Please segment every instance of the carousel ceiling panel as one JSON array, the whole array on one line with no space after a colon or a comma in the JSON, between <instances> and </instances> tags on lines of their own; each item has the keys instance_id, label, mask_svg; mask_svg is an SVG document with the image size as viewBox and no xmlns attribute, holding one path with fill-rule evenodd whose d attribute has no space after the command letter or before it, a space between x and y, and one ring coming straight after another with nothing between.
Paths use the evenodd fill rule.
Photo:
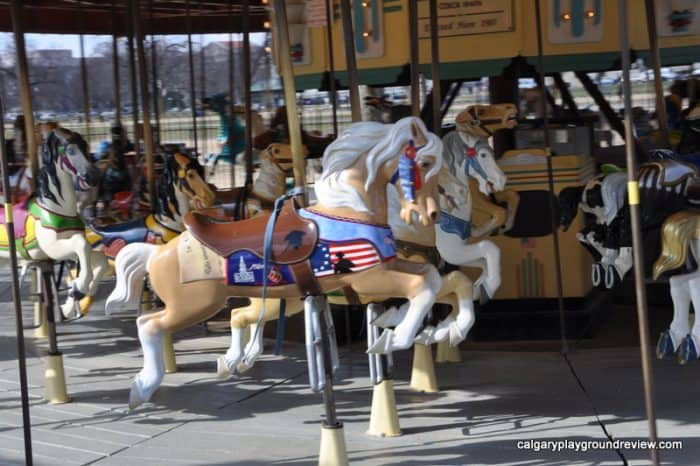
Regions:
<instances>
[{"instance_id":1,"label":"carousel ceiling panel","mask_svg":"<svg viewBox=\"0 0 700 466\"><path fill-rule=\"evenodd\" d=\"M122 36L127 35L127 19L131 17L128 11L130 2L122 0L93 0L89 1L69 0L21 0L23 28L26 33L93 34L116 34ZM185 34L187 30L189 3L189 14L192 34L242 32L242 0L209 0L197 1L175 0L159 1L140 0L139 5L144 34ZM250 32L264 32L268 14L266 7L260 0L251 0L250 5ZM10 12L10 0L0 0L0 31L13 31Z\"/></svg>"}]
</instances>

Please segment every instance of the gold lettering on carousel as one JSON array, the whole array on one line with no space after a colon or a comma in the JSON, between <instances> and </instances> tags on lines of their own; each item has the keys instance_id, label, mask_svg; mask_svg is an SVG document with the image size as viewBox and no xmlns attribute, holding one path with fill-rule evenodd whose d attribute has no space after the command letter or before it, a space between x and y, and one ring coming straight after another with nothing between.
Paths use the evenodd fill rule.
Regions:
<instances>
[{"instance_id":1,"label":"gold lettering on carousel","mask_svg":"<svg viewBox=\"0 0 700 466\"><path fill-rule=\"evenodd\" d=\"M513 14L513 0L443 0L438 3L438 28L440 37L445 37L465 35L494 33L512 31L514 27ZM429 6L427 0L419 0L419 24L420 38L428 38L432 35L429 21Z\"/></svg>"}]
</instances>

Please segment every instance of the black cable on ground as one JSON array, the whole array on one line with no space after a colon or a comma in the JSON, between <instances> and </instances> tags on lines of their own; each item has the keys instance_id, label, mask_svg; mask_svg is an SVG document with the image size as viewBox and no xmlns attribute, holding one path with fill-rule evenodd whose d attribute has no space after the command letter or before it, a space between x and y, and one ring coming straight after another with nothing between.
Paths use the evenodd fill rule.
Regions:
<instances>
[{"instance_id":1,"label":"black cable on ground","mask_svg":"<svg viewBox=\"0 0 700 466\"><path fill-rule=\"evenodd\" d=\"M598 424L609 441L614 442L613 434L610 434L602 420L592 398L581 380L567 354L562 353L563 358L567 364L571 373L587 400L595 415ZM623 452L618 447L615 451L621 459L624 466L628 466L628 462Z\"/></svg>"}]
</instances>

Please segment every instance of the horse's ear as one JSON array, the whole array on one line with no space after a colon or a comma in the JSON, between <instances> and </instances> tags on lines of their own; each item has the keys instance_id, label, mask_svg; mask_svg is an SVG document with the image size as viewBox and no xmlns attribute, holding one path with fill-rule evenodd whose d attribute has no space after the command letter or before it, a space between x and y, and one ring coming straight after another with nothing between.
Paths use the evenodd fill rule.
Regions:
<instances>
[{"instance_id":1,"label":"horse's ear","mask_svg":"<svg viewBox=\"0 0 700 466\"><path fill-rule=\"evenodd\" d=\"M415 120L411 124L411 128L413 136L414 141L417 146L422 146L427 144L427 140L425 136Z\"/></svg>"},{"instance_id":2,"label":"horse's ear","mask_svg":"<svg viewBox=\"0 0 700 466\"><path fill-rule=\"evenodd\" d=\"M53 130L55 135L60 139L63 144L67 143L72 134L72 132L71 131L64 128L58 127L57 127Z\"/></svg>"}]
</instances>

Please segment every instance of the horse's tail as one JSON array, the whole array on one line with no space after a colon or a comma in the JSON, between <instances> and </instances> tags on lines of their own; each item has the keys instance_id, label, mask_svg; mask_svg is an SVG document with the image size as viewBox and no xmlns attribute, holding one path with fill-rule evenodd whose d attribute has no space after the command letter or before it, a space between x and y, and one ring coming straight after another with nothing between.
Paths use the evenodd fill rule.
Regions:
<instances>
[{"instance_id":1,"label":"horse's tail","mask_svg":"<svg viewBox=\"0 0 700 466\"><path fill-rule=\"evenodd\" d=\"M144 279L147 273L147 268L149 260L159 246L146 243L133 243L127 245L119 251L115 259L116 284L114 289L107 299L105 307L105 312L108 316L116 312L139 309Z\"/></svg>"},{"instance_id":2,"label":"horse's tail","mask_svg":"<svg viewBox=\"0 0 700 466\"><path fill-rule=\"evenodd\" d=\"M666 219L663 225L661 234L662 248L661 254L654 264L653 276L655 280L665 272L678 268L685 264L689 245L691 240L700 237L700 214L687 211L682 211L672 215Z\"/></svg>"}]
</instances>

